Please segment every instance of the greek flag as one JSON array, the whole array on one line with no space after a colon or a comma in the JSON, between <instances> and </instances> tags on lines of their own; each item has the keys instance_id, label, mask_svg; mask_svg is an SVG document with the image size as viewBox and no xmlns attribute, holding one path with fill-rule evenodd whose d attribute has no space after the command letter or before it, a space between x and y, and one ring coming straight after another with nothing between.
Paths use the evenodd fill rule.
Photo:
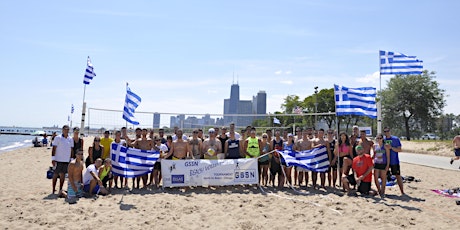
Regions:
<instances>
[{"instance_id":1,"label":"greek flag","mask_svg":"<svg viewBox=\"0 0 460 230\"><path fill-rule=\"evenodd\" d=\"M403 74L421 74L423 67L423 61L416 59L416 56L407 56L401 53L384 51L380 51L380 75Z\"/></svg>"},{"instance_id":2,"label":"greek flag","mask_svg":"<svg viewBox=\"0 0 460 230\"><path fill-rule=\"evenodd\" d=\"M141 101L141 99L137 94L133 93L127 85L127 92L125 100L124 110L123 115L123 119L130 123L134 125L139 125L139 123L134 116L135 110L138 106Z\"/></svg>"},{"instance_id":3,"label":"greek flag","mask_svg":"<svg viewBox=\"0 0 460 230\"><path fill-rule=\"evenodd\" d=\"M91 62L90 58L88 55L87 62L87 66L84 77L83 83L89 85L91 80L96 76L96 75L94 71L93 66Z\"/></svg>"},{"instance_id":4,"label":"greek flag","mask_svg":"<svg viewBox=\"0 0 460 230\"><path fill-rule=\"evenodd\" d=\"M334 85L335 96L336 112L336 116L348 115L367 116L371 118L377 118L377 109L375 100L376 98L376 89L372 87L350 88L343 86Z\"/></svg>"},{"instance_id":5,"label":"greek flag","mask_svg":"<svg viewBox=\"0 0 460 230\"><path fill-rule=\"evenodd\" d=\"M314 149L297 152L296 151L288 150L276 151L281 154L287 166L295 166L307 169L314 172L326 172L328 169L330 164L328 158L327 148L324 146L319 147Z\"/></svg>"},{"instance_id":6,"label":"greek flag","mask_svg":"<svg viewBox=\"0 0 460 230\"><path fill-rule=\"evenodd\" d=\"M144 175L149 173L153 171L154 164L158 160L160 156L160 152L156 151L138 150L140 149L128 148L123 146L116 143L112 143L111 146L112 171L115 175L124 177L131 178Z\"/></svg>"}]
</instances>

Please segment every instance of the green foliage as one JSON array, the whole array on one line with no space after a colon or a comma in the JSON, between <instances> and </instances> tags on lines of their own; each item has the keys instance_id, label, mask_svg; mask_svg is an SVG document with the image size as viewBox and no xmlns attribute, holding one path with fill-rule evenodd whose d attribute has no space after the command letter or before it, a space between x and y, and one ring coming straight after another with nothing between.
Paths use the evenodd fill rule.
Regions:
<instances>
[{"instance_id":1,"label":"green foliage","mask_svg":"<svg viewBox=\"0 0 460 230\"><path fill-rule=\"evenodd\" d=\"M435 120L440 116L445 105L444 94L444 90L439 88L439 83L434 80L435 76L435 72L429 72L426 70L420 75L397 75L388 81L387 88L379 92L379 96L382 100L382 111L384 126L397 127L404 127L405 134L409 140L412 132L418 130L422 130L430 133L436 129Z\"/></svg>"}]
</instances>

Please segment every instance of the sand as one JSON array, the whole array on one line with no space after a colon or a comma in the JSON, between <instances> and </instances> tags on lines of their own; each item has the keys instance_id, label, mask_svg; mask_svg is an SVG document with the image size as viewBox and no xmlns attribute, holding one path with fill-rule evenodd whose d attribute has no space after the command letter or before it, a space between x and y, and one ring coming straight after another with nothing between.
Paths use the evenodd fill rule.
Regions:
<instances>
[{"instance_id":1,"label":"sand","mask_svg":"<svg viewBox=\"0 0 460 230\"><path fill-rule=\"evenodd\" d=\"M77 204L70 205L63 199L51 194L51 180L46 179L46 171L50 164L50 148L24 148L0 154L1 171L6 173L3 180L4 187L0 191L0 228L5 229L46 229L127 229L259 229L380 229L398 228L409 229L458 229L460 218L460 205L456 205L455 200L433 193L430 189L446 189L460 186L460 171L439 169L403 163L401 167L402 175L411 175L422 182L404 183L407 196L401 196L397 187L387 189L387 197L383 200L376 197L350 197L335 189L324 190L302 189L288 189L280 190L269 187L245 186L176 189L157 190L153 189L128 191L119 189L107 196L100 196L96 199L90 198L81 198Z\"/></svg>"}]
</instances>

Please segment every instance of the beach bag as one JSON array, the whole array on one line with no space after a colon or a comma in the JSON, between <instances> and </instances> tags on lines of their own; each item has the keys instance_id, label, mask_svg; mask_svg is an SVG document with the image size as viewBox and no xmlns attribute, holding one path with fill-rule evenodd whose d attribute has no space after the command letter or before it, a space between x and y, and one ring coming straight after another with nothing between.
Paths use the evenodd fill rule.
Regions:
<instances>
[{"instance_id":1,"label":"beach bag","mask_svg":"<svg viewBox=\"0 0 460 230\"><path fill-rule=\"evenodd\" d=\"M48 170L46 175L47 179L52 179L54 174L54 170L53 167L50 167L49 170Z\"/></svg>"}]
</instances>

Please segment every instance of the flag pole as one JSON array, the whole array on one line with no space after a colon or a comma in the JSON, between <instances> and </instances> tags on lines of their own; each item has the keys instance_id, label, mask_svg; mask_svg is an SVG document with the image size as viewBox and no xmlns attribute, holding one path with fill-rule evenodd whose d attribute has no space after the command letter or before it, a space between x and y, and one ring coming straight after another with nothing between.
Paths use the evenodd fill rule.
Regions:
<instances>
[{"instance_id":1,"label":"flag pole","mask_svg":"<svg viewBox=\"0 0 460 230\"><path fill-rule=\"evenodd\" d=\"M381 96L377 104L377 132L378 134L382 133L382 121L381 106L382 98L383 100L382 94L379 95ZM381 71L379 68L379 90L380 94L382 92L381 81ZM380 54L380 50L378 56L380 65L381 65Z\"/></svg>"},{"instance_id":2,"label":"flag pole","mask_svg":"<svg viewBox=\"0 0 460 230\"><path fill-rule=\"evenodd\" d=\"M335 113L336 131L337 145L340 137L339 134L339 127L337 111L337 102L335 98L335 84L334 86L334 93L335 111L336 109ZM337 159L337 177L339 181L339 186L341 186L342 185L341 180L342 180L341 177L338 176L342 175L340 173L341 168L340 167L340 152L338 148L333 148L336 149L337 149L338 154ZM335 154L334 152L333 154ZM332 171L333 173L333 170Z\"/></svg>"},{"instance_id":3,"label":"flag pole","mask_svg":"<svg viewBox=\"0 0 460 230\"><path fill-rule=\"evenodd\" d=\"M84 84L83 102L82 109L81 123L80 130L81 134L82 134L86 133L84 131L84 127L86 111L85 92L86 94L86 84ZM88 131L89 133L89 130Z\"/></svg>"}]
</instances>

